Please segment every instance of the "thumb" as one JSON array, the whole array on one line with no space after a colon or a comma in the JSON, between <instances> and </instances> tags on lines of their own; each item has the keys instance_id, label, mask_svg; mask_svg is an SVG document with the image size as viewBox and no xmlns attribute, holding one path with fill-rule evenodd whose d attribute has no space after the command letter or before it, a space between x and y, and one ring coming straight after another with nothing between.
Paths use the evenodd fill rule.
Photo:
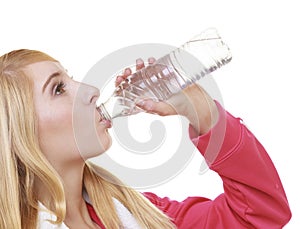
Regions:
<instances>
[{"instance_id":1,"label":"thumb","mask_svg":"<svg viewBox=\"0 0 300 229\"><path fill-rule=\"evenodd\" d=\"M153 113L157 114L161 116L173 115L177 113L176 112L174 108L169 104L165 102L157 102L150 99L146 99L142 101L137 105L148 113Z\"/></svg>"}]
</instances>

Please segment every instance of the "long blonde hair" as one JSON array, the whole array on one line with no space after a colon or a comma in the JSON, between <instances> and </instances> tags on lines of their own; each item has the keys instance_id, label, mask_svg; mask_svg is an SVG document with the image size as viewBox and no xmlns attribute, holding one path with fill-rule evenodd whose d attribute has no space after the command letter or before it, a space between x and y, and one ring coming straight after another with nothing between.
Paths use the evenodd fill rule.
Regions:
<instances>
[{"instance_id":1,"label":"long blonde hair","mask_svg":"<svg viewBox=\"0 0 300 229\"><path fill-rule=\"evenodd\" d=\"M33 101L33 82L23 72L24 67L32 63L43 61L57 61L45 53L39 51L22 49L10 52L0 57L0 173L1 171L0 182L1 189L0 196L0 228L28 229L37 228L38 205L38 201L34 186L37 181L46 187L50 194L47 206L57 218L53 223L58 224L62 223L66 214L66 204L65 195L61 179L55 170L43 155L39 147L37 132L36 118ZM105 227L111 229L123 227L119 219L113 204L113 197L119 200L132 214L143 228L175 228L170 219L153 205L140 193L126 186L109 172L89 162L85 162L84 177L83 183L95 210Z\"/></svg>"}]
</instances>

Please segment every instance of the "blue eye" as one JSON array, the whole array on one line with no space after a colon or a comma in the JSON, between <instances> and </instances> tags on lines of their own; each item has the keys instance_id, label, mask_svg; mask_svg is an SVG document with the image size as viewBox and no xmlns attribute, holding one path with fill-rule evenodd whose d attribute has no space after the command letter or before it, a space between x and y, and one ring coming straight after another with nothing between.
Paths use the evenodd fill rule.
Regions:
<instances>
[{"instance_id":1,"label":"blue eye","mask_svg":"<svg viewBox=\"0 0 300 229\"><path fill-rule=\"evenodd\" d=\"M65 91L65 86L66 86L63 82L59 82L56 86L55 84L54 91L54 95L60 95L64 93Z\"/></svg>"}]
</instances>

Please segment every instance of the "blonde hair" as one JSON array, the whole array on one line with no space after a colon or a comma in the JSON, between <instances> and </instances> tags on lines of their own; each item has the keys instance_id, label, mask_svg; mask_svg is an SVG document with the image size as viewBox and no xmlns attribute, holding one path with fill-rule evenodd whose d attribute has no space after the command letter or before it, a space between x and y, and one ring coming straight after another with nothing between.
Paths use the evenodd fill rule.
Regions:
<instances>
[{"instance_id":1,"label":"blonde hair","mask_svg":"<svg viewBox=\"0 0 300 229\"><path fill-rule=\"evenodd\" d=\"M39 51L22 49L10 52L0 57L0 170L1 174L0 179L1 192L0 193L0 228L28 229L37 228L38 205L38 201L34 185L37 181L49 190L50 196L46 205L57 217L53 223L58 224L62 223L66 214L66 204L65 195L61 179L58 174L44 156L40 150L37 132L36 119L33 102L32 81L23 72L24 67L32 63L43 61L57 61L48 55ZM126 186L119 180L109 172L95 165L90 162L86 162L85 166L83 183L95 210L100 219L106 228L121 228L122 224L119 219L113 204L113 197L119 200L132 214L143 228L175 228L170 219L152 204L140 193Z\"/></svg>"}]
</instances>

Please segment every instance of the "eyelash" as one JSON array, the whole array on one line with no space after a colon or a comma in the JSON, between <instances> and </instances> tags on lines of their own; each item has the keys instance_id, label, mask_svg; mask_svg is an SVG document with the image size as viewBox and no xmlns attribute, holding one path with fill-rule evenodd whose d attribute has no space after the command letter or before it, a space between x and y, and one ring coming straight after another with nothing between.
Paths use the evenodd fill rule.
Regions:
<instances>
[{"instance_id":1,"label":"eyelash","mask_svg":"<svg viewBox=\"0 0 300 229\"><path fill-rule=\"evenodd\" d=\"M53 92L54 96L57 96L63 94L65 91L66 84L61 81L62 82L60 82L54 86Z\"/></svg>"}]
</instances>

